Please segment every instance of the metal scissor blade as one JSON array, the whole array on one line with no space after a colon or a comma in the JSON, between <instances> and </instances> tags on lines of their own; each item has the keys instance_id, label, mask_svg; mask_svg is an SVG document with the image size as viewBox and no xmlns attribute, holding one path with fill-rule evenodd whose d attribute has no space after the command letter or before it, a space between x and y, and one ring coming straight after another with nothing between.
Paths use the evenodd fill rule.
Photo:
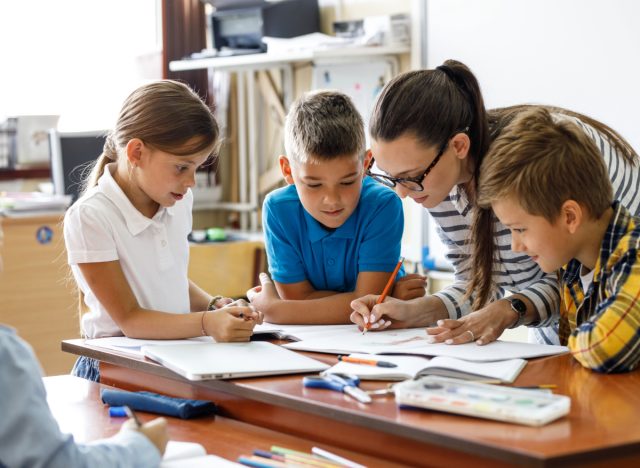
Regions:
<instances>
[{"instance_id":1,"label":"metal scissor blade","mask_svg":"<svg viewBox=\"0 0 640 468\"><path fill-rule=\"evenodd\" d=\"M358 401L362 403L371 403L372 401L371 397L364 391L358 387L352 386L346 386L343 388L343 392L354 398Z\"/></svg>"}]
</instances>

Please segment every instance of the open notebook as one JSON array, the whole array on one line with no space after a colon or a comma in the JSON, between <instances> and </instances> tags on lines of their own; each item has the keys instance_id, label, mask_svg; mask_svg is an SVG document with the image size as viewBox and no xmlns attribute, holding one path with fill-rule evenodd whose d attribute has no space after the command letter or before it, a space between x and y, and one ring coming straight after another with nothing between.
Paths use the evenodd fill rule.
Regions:
<instances>
[{"instance_id":1,"label":"open notebook","mask_svg":"<svg viewBox=\"0 0 640 468\"><path fill-rule=\"evenodd\" d=\"M201 444L190 442L169 441L161 463L159 468L201 468L215 467L222 468L243 466L239 464L214 455L207 455L205 449Z\"/></svg>"},{"instance_id":2,"label":"open notebook","mask_svg":"<svg viewBox=\"0 0 640 468\"><path fill-rule=\"evenodd\" d=\"M190 380L204 380L238 378L270 375L315 372L324 370L330 366L326 364L268 342L247 342L245 343L201 343L155 346L142 346L142 352L145 356L158 362L166 367Z\"/></svg>"},{"instance_id":3,"label":"open notebook","mask_svg":"<svg viewBox=\"0 0 640 468\"><path fill-rule=\"evenodd\" d=\"M341 361L322 373L339 373L352 374L366 380L379 380L400 381L426 375L435 375L472 380L498 380L504 383L512 383L527 363L525 359L513 359L489 362L473 362L445 356L435 357L429 360L425 357L409 356L397 356L362 354L350 354L351 357L384 361L396 364L398 367L380 367L364 364L359 364Z\"/></svg>"}]
</instances>

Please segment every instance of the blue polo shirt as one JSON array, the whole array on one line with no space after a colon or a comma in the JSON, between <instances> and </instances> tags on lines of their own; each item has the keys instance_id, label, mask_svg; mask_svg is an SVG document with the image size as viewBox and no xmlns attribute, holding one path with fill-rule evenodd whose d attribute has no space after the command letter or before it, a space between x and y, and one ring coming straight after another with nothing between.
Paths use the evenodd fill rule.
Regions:
<instances>
[{"instance_id":1,"label":"blue polo shirt","mask_svg":"<svg viewBox=\"0 0 640 468\"><path fill-rule=\"evenodd\" d=\"M287 284L308 280L316 290L326 290L340 292L351 292L355 290L358 274L362 272L392 272L399 260L404 221L401 201L392 190L365 176L358 206L342 226L334 230L327 229L307 212L301 204L295 185L289 185L271 192L265 199L263 207L263 225L270 275L276 282ZM401 268L398 278L405 275Z\"/></svg>"}]
</instances>

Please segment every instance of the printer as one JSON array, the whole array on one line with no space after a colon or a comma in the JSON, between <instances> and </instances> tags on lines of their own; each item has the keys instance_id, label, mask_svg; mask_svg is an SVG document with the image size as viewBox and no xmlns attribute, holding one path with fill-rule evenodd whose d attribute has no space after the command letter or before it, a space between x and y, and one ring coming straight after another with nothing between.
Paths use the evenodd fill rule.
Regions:
<instances>
[{"instance_id":1,"label":"printer","mask_svg":"<svg viewBox=\"0 0 640 468\"><path fill-rule=\"evenodd\" d=\"M261 41L264 36L283 38L289 38L319 31L319 13L318 0L281 0L277 1L253 0L207 0L214 8L208 19L211 25L213 48L219 51L225 51L227 55L266 52L267 46Z\"/></svg>"}]
</instances>

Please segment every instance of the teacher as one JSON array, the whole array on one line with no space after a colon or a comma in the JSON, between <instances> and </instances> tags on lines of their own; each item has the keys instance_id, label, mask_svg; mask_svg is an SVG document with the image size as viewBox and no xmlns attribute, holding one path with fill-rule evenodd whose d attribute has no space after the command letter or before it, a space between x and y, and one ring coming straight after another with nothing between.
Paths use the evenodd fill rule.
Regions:
<instances>
[{"instance_id":1,"label":"teacher","mask_svg":"<svg viewBox=\"0 0 640 468\"><path fill-rule=\"evenodd\" d=\"M401 198L408 197L427 209L438 226L438 233L448 250L447 255L455 270L455 282L435 294L407 301L389 298L376 306L377 295L369 295L352 302L351 320L361 327L369 326L372 331L390 328L432 326L426 330L431 341L458 344L473 342L485 344L496 340L506 328L524 325L535 327L536 340L541 343L558 344L557 327L560 299L558 282L555 273L545 274L530 257L511 251L511 231L499 222L490 210L476 209L475 196L480 165L492 142L518 113L530 107L526 105L486 110L477 79L465 64L449 59L436 69L411 71L397 76L384 87L376 103L370 122L372 163L367 175L394 189ZM572 120L592 139L604 158L616 197L636 216L640 211L638 155L622 137L603 123L569 110L546 106L555 118ZM505 299L505 291L513 293Z\"/></svg>"}]
</instances>

